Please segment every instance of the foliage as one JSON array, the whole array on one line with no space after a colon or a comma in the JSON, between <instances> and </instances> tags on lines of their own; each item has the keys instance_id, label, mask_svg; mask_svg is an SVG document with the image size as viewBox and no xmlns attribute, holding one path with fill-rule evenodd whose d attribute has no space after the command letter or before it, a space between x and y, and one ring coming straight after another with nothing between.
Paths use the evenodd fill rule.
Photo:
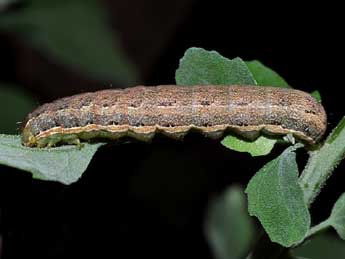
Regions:
<instances>
[{"instance_id":1,"label":"foliage","mask_svg":"<svg viewBox=\"0 0 345 259\"><path fill-rule=\"evenodd\" d=\"M205 222L205 232L214 254L217 259L234 259L238 258L248 250L252 240L254 232L253 222L251 220L246 210L245 196L244 195L243 189L238 186L230 186L224 193L212 200L208 209L207 216Z\"/></svg>"},{"instance_id":2,"label":"foliage","mask_svg":"<svg viewBox=\"0 0 345 259\"><path fill-rule=\"evenodd\" d=\"M136 70L122 50L120 44L114 36L107 21L106 13L99 1L95 0L62 0L58 1L54 0L49 1L43 0L28 0L25 6L15 11L0 15L0 28L1 28L17 35L32 47L42 52L52 59L77 71L89 77L106 82L116 82L126 85L134 83L137 79Z\"/></svg>"},{"instance_id":3,"label":"foliage","mask_svg":"<svg viewBox=\"0 0 345 259\"><path fill-rule=\"evenodd\" d=\"M248 184L246 191L248 198L248 206L250 215L257 216L266 231L270 237L272 241L277 242L283 246L288 247L303 239L309 229L310 223L310 217L308 209L303 199L303 193L298 181L298 169L294 149L297 147L293 146L288 148L277 158L268 163L254 175Z\"/></svg>"},{"instance_id":4,"label":"foliage","mask_svg":"<svg viewBox=\"0 0 345 259\"><path fill-rule=\"evenodd\" d=\"M30 148L22 146L21 141L19 136L7 135L0 135L0 163L8 166L17 168L32 173L33 178L42 180L57 181L66 184L70 184L78 180L86 169L91 159L102 143L92 144L84 144L80 150L75 146L65 146L53 148Z\"/></svg>"}]
</instances>

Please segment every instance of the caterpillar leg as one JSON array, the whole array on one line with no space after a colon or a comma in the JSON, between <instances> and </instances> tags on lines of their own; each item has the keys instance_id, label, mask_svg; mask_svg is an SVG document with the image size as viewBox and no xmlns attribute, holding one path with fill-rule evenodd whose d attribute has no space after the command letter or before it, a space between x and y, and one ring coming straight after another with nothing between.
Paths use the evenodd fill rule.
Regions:
<instances>
[{"instance_id":1,"label":"caterpillar leg","mask_svg":"<svg viewBox=\"0 0 345 259\"><path fill-rule=\"evenodd\" d=\"M77 136L76 138L68 140L67 143L67 144L76 145L78 149L80 149L84 146L83 142L82 144L80 140Z\"/></svg>"}]
</instances>

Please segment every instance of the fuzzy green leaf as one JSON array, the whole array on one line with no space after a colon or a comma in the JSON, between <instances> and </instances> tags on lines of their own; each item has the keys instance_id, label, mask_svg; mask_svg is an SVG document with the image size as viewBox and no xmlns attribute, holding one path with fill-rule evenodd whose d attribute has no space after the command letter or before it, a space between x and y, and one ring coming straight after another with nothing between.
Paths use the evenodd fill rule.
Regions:
<instances>
[{"instance_id":1,"label":"fuzzy green leaf","mask_svg":"<svg viewBox=\"0 0 345 259\"><path fill-rule=\"evenodd\" d=\"M86 169L90 161L97 150L104 143L90 144L85 143L81 149L75 146L65 146L53 148L30 148L22 146L21 143L20 136L14 135L4 135L0 134L0 164L1 164L27 171L32 173L33 178L44 180L57 181L66 184L70 184L78 180Z\"/></svg>"},{"instance_id":2,"label":"fuzzy green leaf","mask_svg":"<svg viewBox=\"0 0 345 259\"><path fill-rule=\"evenodd\" d=\"M250 71L254 77L258 85L263 86L267 86L284 87L288 88L290 87L286 81L277 73L271 69L262 64L260 61L254 60L252 61L247 61L246 63Z\"/></svg>"},{"instance_id":3,"label":"fuzzy green leaf","mask_svg":"<svg viewBox=\"0 0 345 259\"><path fill-rule=\"evenodd\" d=\"M303 190L305 202L310 205L319 193L322 187L333 171L340 162L345 156L345 118L343 118L337 126L329 136L323 146L318 150L310 152L310 157L306 166L300 178L300 184Z\"/></svg>"},{"instance_id":4,"label":"fuzzy green leaf","mask_svg":"<svg viewBox=\"0 0 345 259\"><path fill-rule=\"evenodd\" d=\"M310 223L310 215L307 207L303 199L303 193L301 188L298 183L298 170L296 160L296 155L294 151L297 145L288 148L277 158L271 161L258 171L250 181L247 187L249 214L258 218L272 241L281 244L282 246L289 247L295 243L303 239L309 229Z\"/></svg>"},{"instance_id":5,"label":"fuzzy green leaf","mask_svg":"<svg viewBox=\"0 0 345 259\"><path fill-rule=\"evenodd\" d=\"M212 201L208 209L207 216L205 223L205 233L216 259L237 259L244 255L244 253L248 251L250 244L253 238L254 230L253 222L251 220L246 209L246 205L245 196L242 188L236 186L232 186L226 190L223 194Z\"/></svg>"},{"instance_id":6,"label":"fuzzy green leaf","mask_svg":"<svg viewBox=\"0 0 345 259\"><path fill-rule=\"evenodd\" d=\"M201 48L192 47L187 50L180 61L179 67L176 71L175 80L178 85L251 85L256 85L255 79L253 77L248 68L243 60L239 58L235 58L231 60L224 57L215 51L207 51Z\"/></svg>"},{"instance_id":7,"label":"fuzzy green leaf","mask_svg":"<svg viewBox=\"0 0 345 259\"><path fill-rule=\"evenodd\" d=\"M21 8L0 17L0 27L16 34L32 46L60 63L78 71L89 77L106 82L116 82L124 84L131 84L135 82L137 77L136 70L123 52L108 23L105 11L99 0L62 0L58 1L34 0L27 3Z\"/></svg>"},{"instance_id":8,"label":"fuzzy green leaf","mask_svg":"<svg viewBox=\"0 0 345 259\"><path fill-rule=\"evenodd\" d=\"M224 146L230 149L240 152L246 152L250 153L253 157L258 156L263 156L269 154L277 141L276 139L266 138L268 137L262 136L258 137L256 140L252 141L247 140L231 135L227 135L221 142Z\"/></svg>"},{"instance_id":9,"label":"fuzzy green leaf","mask_svg":"<svg viewBox=\"0 0 345 259\"><path fill-rule=\"evenodd\" d=\"M328 220L327 220L332 227L334 227L337 232L342 239L345 240L345 193L343 193L337 201L334 206L332 210L331 215Z\"/></svg>"}]
</instances>

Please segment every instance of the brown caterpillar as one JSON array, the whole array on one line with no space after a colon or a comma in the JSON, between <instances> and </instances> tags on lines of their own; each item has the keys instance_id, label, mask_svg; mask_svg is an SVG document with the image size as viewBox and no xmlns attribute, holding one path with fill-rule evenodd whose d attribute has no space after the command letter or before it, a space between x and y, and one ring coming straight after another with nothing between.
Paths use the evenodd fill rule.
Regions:
<instances>
[{"instance_id":1,"label":"brown caterpillar","mask_svg":"<svg viewBox=\"0 0 345 259\"><path fill-rule=\"evenodd\" d=\"M312 96L302 91L284 88L249 86L186 86L167 85L151 87L140 86L124 89L114 89L80 94L60 99L40 106L27 116L22 133L22 143L26 146L35 146L42 147L55 145L59 143L79 144L81 140L88 140L92 138L101 138L116 139L127 136L146 141L152 139L157 131L174 138L181 138L192 129L200 132L211 138L221 137L225 130L230 130L247 138L254 139L261 133L268 135L280 135L291 134L295 137L309 144L314 144L322 137L326 129L327 121L324 109Z\"/></svg>"}]
</instances>

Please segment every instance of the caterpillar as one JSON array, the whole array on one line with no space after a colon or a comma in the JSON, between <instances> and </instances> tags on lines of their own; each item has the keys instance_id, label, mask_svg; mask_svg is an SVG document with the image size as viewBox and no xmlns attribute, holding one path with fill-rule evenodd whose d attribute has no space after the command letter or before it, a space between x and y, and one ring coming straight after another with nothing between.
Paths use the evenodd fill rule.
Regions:
<instances>
[{"instance_id":1,"label":"caterpillar","mask_svg":"<svg viewBox=\"0 0 345 259\"><path fill-rule=\"evenodd\" d=\"M22 144L31 147L48 147L60 144L75 144L95 138L119 139L126 136L145 141L151 140L157 132L164 134L173 138L180 139L191 130L198 131L211 138L220 138L226 129L249 139L254 139L261 134L270 135L282 135L291 134L298 139L309 144L314 144L321 139L326 130L327 120L324 108L310 94L297 90L284 88L234 85L226 86L213 85L193 86L162 85L158 86L139 86L123 89L111 89L79 94L59 99L38 107L27 116L22 129Z\"/></svg>"}]
</instances>

